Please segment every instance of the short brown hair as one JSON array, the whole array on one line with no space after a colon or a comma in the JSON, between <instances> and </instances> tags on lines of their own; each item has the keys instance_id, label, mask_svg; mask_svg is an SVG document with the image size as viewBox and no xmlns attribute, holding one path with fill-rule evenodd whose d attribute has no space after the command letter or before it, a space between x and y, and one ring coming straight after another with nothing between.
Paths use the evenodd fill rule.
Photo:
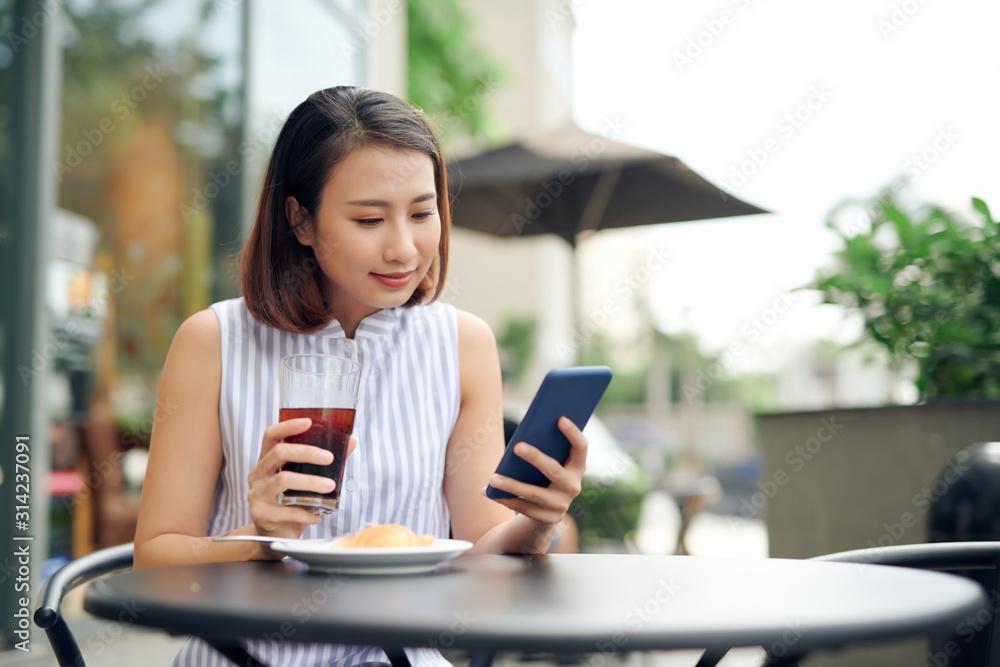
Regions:
<instances>
[{"instance_id":1,"label":"short brown hair","mask_svg":"<svg viewBox=\"0 0 1000 667\"><path fill-rule=\"evenodd\" d=\"M355 149L367 146L420 152L432 159L441 229L438 251L424 280L418 286L405 307L436 300L442 292L446 274L451 223L446 168L440 146L424 113L400 99L387 93L343 85L316 92L292 111L281 130L268 164L253 225L240 257L240 283L247 308L258 321L276 328L297 333L309 333L325 326L335 316L323 297L320 272L314 249L299 243L285 213L287 196L294 197L309 214L300 225L307 229L315 225L322 192L335 167Z\"/></svg>"}]
</instances>

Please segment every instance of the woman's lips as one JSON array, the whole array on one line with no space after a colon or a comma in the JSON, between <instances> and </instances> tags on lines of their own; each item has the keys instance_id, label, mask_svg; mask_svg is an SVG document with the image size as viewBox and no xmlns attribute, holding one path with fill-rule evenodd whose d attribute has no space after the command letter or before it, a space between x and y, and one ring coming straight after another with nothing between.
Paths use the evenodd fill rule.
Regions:
<instances>
[{"instance_id":1,"label":"woman's lips","mask_svg":"<svg viewBox=\"0 0 1000 667\"><path fill-rule=\"evenodd\" d=\"M410 270L409 272L385 274L373 273L371 274L380 282L388 287L395 288L401 288L407 286L411 280L414 272Z\"/></svg>"}]
</instances>

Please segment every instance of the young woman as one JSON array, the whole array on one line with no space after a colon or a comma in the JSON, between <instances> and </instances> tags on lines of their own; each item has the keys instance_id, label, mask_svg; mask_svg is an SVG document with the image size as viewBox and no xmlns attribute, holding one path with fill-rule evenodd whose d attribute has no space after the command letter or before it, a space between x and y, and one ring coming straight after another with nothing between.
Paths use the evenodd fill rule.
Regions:
<instances>
[{"instance_id":1,"label":"young woman","mask_svg":"<svg viewBox=\"0 0 1000 667\"><path fill-rule=\"evenodd\" d=\"M242 298L221 302L189 318L177 332L161 375L160 398L173 409L155 423L135 545L135 567L281 557L261 543L211 541L214 535L236 534L323 538L356 532L369 524L398 523L420 533L472 541L476 552L543 552L580 487L586 461L586 437L566 418L558 424L573 446L564 467L524 442L515 452L544 472L552 484L544 489L492 474L503 451L500 364L493 334L482 320L437 301L446 276L450 222L445 164L438 144L423 113L391 95L349 86L316 92L292 112L279 135L268 166L254 223L241 258ZM335 483L324 478L281 470L286 462L330 464L333 454L315 447L288 443L283 439L308 430L309 419L277 422L280 358L301 352L348 356L364 366L362 384L338 511L324 517L277 503L278 494L289 489L329 493ZM366 647L249 641L247 650L265 665L352 665L386 658L380 650ZM191 640L174 664L221 665L228 663L203 642ZM409 651L413 665L449 664L434 650ZM492 502L483 493L488 482L519 497Z\"/></svg>"}]
</instances>

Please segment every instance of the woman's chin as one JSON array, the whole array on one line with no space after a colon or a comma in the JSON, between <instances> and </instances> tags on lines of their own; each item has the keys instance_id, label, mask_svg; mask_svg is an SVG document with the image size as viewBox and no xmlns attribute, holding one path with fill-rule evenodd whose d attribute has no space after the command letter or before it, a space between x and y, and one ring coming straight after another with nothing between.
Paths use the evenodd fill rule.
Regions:
<instances>
[{"instance_id":1,"label":"woman's chin","mask_svg":"<svg viewBox=\"0 0 1000 667\"><path fill-rule=\"evenodd\" d=\"M402 306L409 302L415 290L409 289L407 290L400 290L393 293L382 295L379 298L373 299L372 306L382 309L398 307Z\"/></svg>"}]
</instances>

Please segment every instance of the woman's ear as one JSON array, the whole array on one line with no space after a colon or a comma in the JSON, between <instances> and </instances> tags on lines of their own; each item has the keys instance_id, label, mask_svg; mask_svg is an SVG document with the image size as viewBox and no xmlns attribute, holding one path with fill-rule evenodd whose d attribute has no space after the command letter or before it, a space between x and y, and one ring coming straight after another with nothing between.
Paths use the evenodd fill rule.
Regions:
<instances>
[{"instance_id":1,"label":"woman's ear","mask_svg":"<svg viewBox=\"0 0 1000 667\"><path fill-rule=\"evenodd\" d=\"M285 207L285 211L286 217L297 239L302 245L311 246L313 241L313 230L311 226L301 224L308 218L308 211L298 203L295 197L290 196L286 198Z\"/></svg>"}]
</instances>

